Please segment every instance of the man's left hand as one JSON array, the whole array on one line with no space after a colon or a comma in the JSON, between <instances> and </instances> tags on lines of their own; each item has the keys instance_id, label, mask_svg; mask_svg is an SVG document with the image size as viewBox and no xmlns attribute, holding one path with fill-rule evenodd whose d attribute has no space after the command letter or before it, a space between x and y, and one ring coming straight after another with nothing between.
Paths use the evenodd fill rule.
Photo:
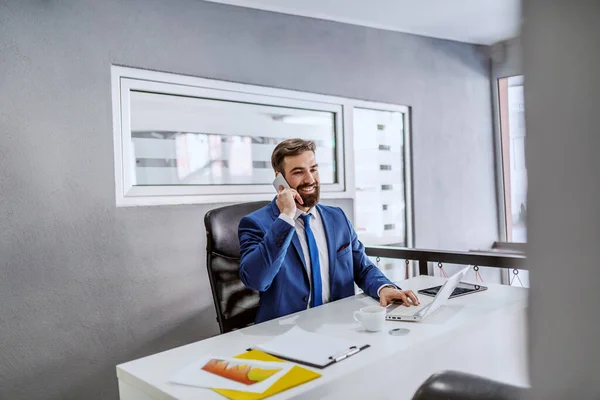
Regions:
<instances>
[{"instance_id":1,"label":"man's left hand","mask_svg":"<svg viewBox=\"0 0 600 400\"><path fill-rule=\"evenodd\" d=\"M380 300L380 305L385 307L391 303L395 300L401 300L404 306L416 305L420 305L418 298L412 290L400 290L396 288L389 287L385 287L381 289L379 294Z\"/></svg>"}]
</instances>

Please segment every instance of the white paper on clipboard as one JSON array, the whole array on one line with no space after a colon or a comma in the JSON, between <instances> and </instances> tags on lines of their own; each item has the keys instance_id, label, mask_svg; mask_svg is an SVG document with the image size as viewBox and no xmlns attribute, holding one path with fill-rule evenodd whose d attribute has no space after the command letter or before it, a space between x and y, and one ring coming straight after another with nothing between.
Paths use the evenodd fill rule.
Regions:
<instances>
[{"instance_id":1,"label":"white paper on clipboard","mask_svg":"<svg viewBox=\"0 0 600 400\"><path fill-rule=\"evenodd\" d=\"M277 357L321 368L323 368L348 356L354 354L369 346L362 343L357 343L341 338L332 337L306 331L296 326L285 333L265 343L253 346L253 348L263 351Z\"/></svg>"}]
</instances>

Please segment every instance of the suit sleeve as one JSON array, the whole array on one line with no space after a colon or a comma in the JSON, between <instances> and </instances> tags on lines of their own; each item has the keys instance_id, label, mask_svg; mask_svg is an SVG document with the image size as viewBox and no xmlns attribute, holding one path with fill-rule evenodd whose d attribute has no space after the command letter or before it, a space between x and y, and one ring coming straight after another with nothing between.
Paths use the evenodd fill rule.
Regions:
<instances>
[{"instance_id":1,"label":"suit sleeve","mask_svg":"<svg viewBox=\"0 0 600 400\"><path fill-rule=\"evenodd\" d=\"M351 243L354 275L354 279L357 285L367 294L375 299L379 299L378 292L383 285L390 285L397 288L397 285L393 284L369 259L366 255L364 245L359 241L356 233L347 217L343 214L351 234ZM343 213L343 210L339 210Z\"/></svg>"},{"instance_id":2,"label":"suit sleeve","mask_svg":"<svg viewBox=\"0 0 600 400\"><path fill-rule=\"evenodd\" d=\"M266 232L262 229L254 218L247 216L240 221L238 232L241 256L240 265L240 278L246 287L262 292L268 289L282 266L287 251L296 228L280 218L275 219Z\"/></svg>"}]
</instances>

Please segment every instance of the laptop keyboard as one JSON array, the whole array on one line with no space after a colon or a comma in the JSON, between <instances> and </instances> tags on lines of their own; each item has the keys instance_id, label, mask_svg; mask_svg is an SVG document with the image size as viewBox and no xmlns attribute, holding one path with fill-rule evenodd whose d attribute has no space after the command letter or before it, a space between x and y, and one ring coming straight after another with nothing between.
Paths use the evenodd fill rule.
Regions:
<instances>
[{"instance_id":1,"label":"laptop keyboard","mask_svg":"<svg viewBox=\"0 0 600 400\"><path fill-rule=\"evenodd\" d=\"M397 306L394 310L390 311L389 315L396 316L412 316L416 314L429 305L433 301L431 298L421 299L420 297L420 304L416 306L405 307L405 306L401 304Z\"/></svg>"}]
</instances>

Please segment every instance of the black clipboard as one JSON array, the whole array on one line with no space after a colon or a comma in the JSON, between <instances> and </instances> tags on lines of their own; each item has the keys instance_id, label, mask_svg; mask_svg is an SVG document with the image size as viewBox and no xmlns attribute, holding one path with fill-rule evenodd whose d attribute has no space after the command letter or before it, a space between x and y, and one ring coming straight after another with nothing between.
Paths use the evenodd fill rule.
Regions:
<instances>
[{"instance_id":1,"label":"black clipboard","mask_svg":"<svg viewBox=\"0 0 600 400\"><path fill-rule=\"evenodd\" d=\"M371 346L368 344L361 346L351 346L348 350L328 357L330 361L324 365L316 364L302 360L286 357L278 354L274 354L259 348L248 348L247 351L256 350L269 354L280 359L300 364L319 369L323 369L329 366L341 361L354 355L365 349L369 348Z\"/></svg>"}]
</instances>

